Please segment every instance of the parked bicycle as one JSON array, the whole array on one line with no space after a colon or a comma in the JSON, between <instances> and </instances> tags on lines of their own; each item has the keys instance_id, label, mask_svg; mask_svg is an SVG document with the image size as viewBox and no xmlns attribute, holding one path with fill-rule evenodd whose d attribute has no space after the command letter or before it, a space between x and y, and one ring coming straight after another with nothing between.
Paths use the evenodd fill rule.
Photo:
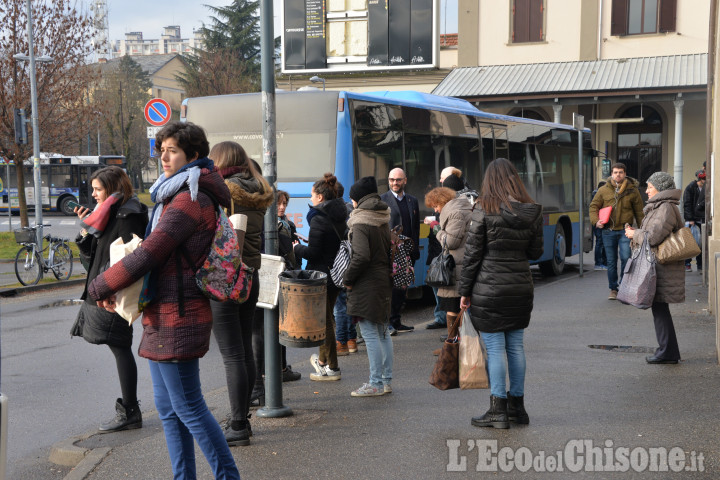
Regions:
<instances>
[{"instance_id":1,"label":"parked bicycle","mask_svg":"<svg viewBox=\"0 0 720 480\"><path fill-rule=\"evenodd\" d=\"M15 262L15 274L22 285L34 285L38 283L44 274L51 270L57 280L66 280L72 275L73 255L67 239L45 235L44 239L49 243L46 248L40 250L37 243L36 236L37 225L33 227L25 227L14 230L15 238L17 243L23 245L16 255ZM43 258L43 253L47 251L47 259ZM43 227L52 226L43 223Z\"/></svg>"}]
</instances>

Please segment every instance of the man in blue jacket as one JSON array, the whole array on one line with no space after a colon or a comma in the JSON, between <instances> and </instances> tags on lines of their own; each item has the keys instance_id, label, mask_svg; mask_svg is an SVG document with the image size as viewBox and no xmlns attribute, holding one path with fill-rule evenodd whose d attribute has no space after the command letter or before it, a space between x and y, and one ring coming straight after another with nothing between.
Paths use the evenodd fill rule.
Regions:
<instances>
[{"instance_id":1,"label":"man in blue jacket","mask_svg":"<svg viewBox=\"0 0 720 480\"><path fill-rule=\"evenodd\" d=\"M402 168L395 168L390 171L388 177L389 191L381 195L382 200L391 208L390 229L402 224L402 234L412 239L413 245L411 259L414 264L419 257L419 236L420 220L418 201L414 196L408 194L404 191L407 180L406 174ZM415 330L413 326L406 326L401 323L401 310L405 300L407 289L401 289L393 288L391 303L390 328L390 334L395 335L399 332L406 332Z\"/></svg>"}]
</instances>

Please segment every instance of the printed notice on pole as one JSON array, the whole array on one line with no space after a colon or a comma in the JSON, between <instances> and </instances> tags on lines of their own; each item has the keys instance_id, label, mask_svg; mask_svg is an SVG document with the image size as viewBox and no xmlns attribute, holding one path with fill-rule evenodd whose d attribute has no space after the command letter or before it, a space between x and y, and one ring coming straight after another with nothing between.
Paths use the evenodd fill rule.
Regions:
<instances>
[{"instance_id":1,"label":"printed notice on pole","mask_svg":"<svg viewBox=\"0 0 720 480\"><path fill-rule=\"evenodd\" d=\"M260 286L257 307L267 309L272 309L276 308L278 304L279 282L279 275L285 268L285 262L283 257L264 254L261 254L262 267L259 271L259 276Z\"/></svg>"},{"instance_id":2,"label":"printed notice on pole","mask_svg":"<svg viewBox=\"0 0 720 480\"><path fill-rule=\"evenodd\" d=\"M319 38L325 38L325 0L306 0L306 38L310 39Z\"/></svg>"}]
</instances>

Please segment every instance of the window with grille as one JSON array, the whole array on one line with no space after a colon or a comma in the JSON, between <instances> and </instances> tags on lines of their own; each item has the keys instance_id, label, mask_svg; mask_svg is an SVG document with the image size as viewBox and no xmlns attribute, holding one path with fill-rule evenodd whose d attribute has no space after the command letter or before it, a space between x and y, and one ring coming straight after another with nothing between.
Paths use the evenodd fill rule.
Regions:
<instances>
[{"instance_id":1,"label":"window with grille","mask_svg":"<svg viewBox=\"0 0 720 480\"><path fill-rule=\"evenodd\" d=\"M544 33L543 29L544 21L544 0L513 0L512 5L512 34L511 43L518 43L539 42L544 40Z\"/></svg>"},{"instance_id":2,"label":"window with grille","mask_svg":"<svg viewBox=\"0 0 720 480\"><path fill-rule=\"evenodd\" d=\"M611 35L619 36L671 32L676 31L676 14L677 0L613 0L612 5Z\"/></svg>"}]
</instances>

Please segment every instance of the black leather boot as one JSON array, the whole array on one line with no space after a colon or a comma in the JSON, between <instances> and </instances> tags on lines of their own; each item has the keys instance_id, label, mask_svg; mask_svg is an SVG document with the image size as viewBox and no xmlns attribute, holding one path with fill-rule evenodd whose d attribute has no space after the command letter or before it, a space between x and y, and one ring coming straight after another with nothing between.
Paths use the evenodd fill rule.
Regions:
<instances>
[{"instance_id":1,"label":"black leather boot","mask_svg":"<svg viewBox=\"0 0 720 480\"><path fill-rule=\"evenodd\" d=\"M250 439L251 433L249 429L249 422L246 420L241 420L239 421L229 421L226 426L224 432L225 438L229 446L245 446L250 445Z\"/></svg>"},{"instance_id":2,"label":"black leather boot","mask_svg":"<svg viewBox=\"0 0 720 480\"><path fill-rule=\"evenodd\" d=\"M264 384L255 384L251 393L250 400L250 406L264 407L265 403L265 393Z\"/></svg>"},{"instance_id":3,"label":"black leather boot","mask_svg":"<svg viewBox=\"0 0 720 480\"><path fill-rule=\"evenodd\" d=\"M513 396L508 393L507 396L507 408L508 420L515 423L520 424L529 424L529 417L524 407L524 396L517 397Z\"/></svg>"},{"instance_id":4,"label":"black leather boot","mask_svg":"<svg viewBox=\"0 0 720 480\"><path fill-rule=\"evenodd\" d=\"M507 399L490 395L490 408L482 417L473 417L470 423L474 426L481 427L490 427L502 429L509 429L509 424L507 410Z\"/></svg>"},{"instance_id":5,"label":"black leather boot","mask_svg":"<svg viewBox=\"0 0 720 480\"><path fill-rule=\"evenodd\" d=\"M100 433L108 433L131 429L142 428L142 418L138 401L132 404L126 405L123 404L122 399L118 398L115 405L116 411L116 415L114 419L102 425L98 428Z\"/></svg>"}]
</instances>

